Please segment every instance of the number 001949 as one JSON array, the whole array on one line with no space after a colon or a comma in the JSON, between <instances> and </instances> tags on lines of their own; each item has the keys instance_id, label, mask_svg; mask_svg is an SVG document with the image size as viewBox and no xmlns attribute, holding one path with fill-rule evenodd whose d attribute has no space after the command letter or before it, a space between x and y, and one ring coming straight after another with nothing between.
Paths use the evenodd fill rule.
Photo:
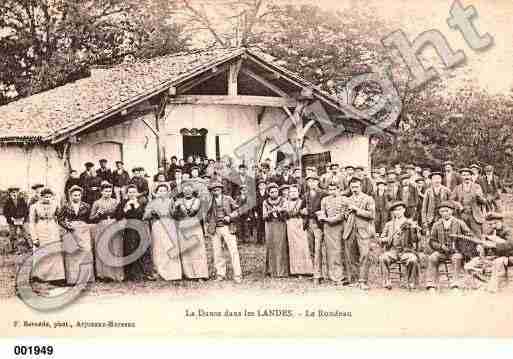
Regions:
<instances>
[{"instance_id":1,"label":"number 001949","mask_svg":"<svg viewBox=\"0 0 513 359\"><path fill-rule=\"evenodd\" d=\"M14 354L17 356L22 356L31 355L29 356L37 355L35 356L42 355L46 355L50 356L54 354L54 350L53 346L49 345L43 346L30 346L16 345L14 348Z\"/></svg>"}]
</instances>

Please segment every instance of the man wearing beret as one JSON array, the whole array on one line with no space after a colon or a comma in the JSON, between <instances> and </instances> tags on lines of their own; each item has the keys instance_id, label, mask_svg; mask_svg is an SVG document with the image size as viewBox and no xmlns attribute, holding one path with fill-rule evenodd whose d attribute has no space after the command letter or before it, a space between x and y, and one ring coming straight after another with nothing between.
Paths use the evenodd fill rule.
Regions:
<instances>
[{"instance_id":1,"label":"man wearing beret","mask_svg":"<svg viewBox=\"0 0 513 359\"><path fill-rule=\"evenodd\" d=\"M461 250L460 241L451 237L451 235L458 235L473 236L472 232L465 222L453 216L454 207L452 202L448 201L443 201L438 207L438 211L441 218L434 223L430 234L429 245L433 251L428 258L428 266L426 284L427 290L433 290L438 286L439 278L439 263L446 261L450 261L453 266L453 273L451 279L450 288L455 289L461 287L460 279L461 280L463 265L463 257Z\"/></svg>"},{"instance_id":2,"label":"man wearing beret","mask_svg":"<svg viewBox=\"0 0 513 359\"><path fill-rule=\"evenodd\" d=\"M490 211L496 211L500 210L501 205L500 200L500 192L503 191L503 186L498 176L494 173L494 169L492 165L487 165L484 170L484 174L481 178L479 183L482 187L483 193L487 201L487 209Z\"/></svg>"},{"instance_id":3,"label":"man wearing beret","mask_svg":"<svg viewBox=\"0 0 513 359\"><path fill-rule=\"evenodd\" d=\"M484 274L488 271L492 271L492 277L487 288L494 293L499 289L499 281L505 274L506 266L513 265L513 261L510 263L510 257L513 260L513 233L512 229L503 224L504 215L497 212L491 212L486 216L489 232L483 237L484 241L478 248L479 255L471 259L465 266L465 270L475 279L481 282L489 282Z\"/></svg>"},{"instance_id":4,"label":"man wearing beret","mask_svg":"<svg viewBox=\"0 0 513 359\"><path fill-rule=\"evenodd\" d=\"M484 196L480 185L471 181L471 170L467 168L461 168L460 172L463 182L455 187L451 195L450 200L455 201L461 214L461 218L471 229L477 237L480 237L482 233L482 228L484 221L484 215L482 207L487 202Z\"/></svg>"},{"instance_id":5,"label":"man wearing beret","mask_svg":"<svg viewBox=\"0 0 513 359\"><path fill-rule=\"evenodd\" d=\"M409 289L414 289L417 281L419 271L417 249L417 243L419 238L416 230L417 226L414 221L405 217L406 206L402 201L391 203L390 210L392 214L392 220L386 223L383 232L380 237L380 241L384 246L385 251L380 257L381 272L383 276L383 286L388 289L392 289L390 274L390 265L396 262L400 263L406 267L407 280Z\"/></svg>"},{"instance_id":6,"label":"man wearing beret","mask_svg":"<svg viewBox=\"0 0 513 359\"><path fill-rule=\"evenodd\" d=\"M347 221L345 223L342 237L345 244L345 251L348 274L351 276L351 282L355 283L357 281L361 290L368 290L368 278L370 263L370 259L369 255L370 249L370 240L375 234L374 222L375 216L375 206L374 199L368 195L362 192L362 179L358 177L353 177L349 183L351 194L349 198L349 213Z\"/></svg>"}]
</instances>

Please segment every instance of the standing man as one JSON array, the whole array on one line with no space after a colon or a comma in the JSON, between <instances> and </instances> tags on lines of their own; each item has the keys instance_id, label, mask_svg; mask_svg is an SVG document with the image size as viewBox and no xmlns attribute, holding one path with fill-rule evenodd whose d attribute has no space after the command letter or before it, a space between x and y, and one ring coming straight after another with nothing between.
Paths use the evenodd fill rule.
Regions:
<instances>
[{"instance_id":1,"label":"standing man","mask_svg":"<svg viewBox=\"0 0 513 359\"><path fill-rule=\"evenodd\" d=\"M472 172L471 179L473 184L474 183L479 183L481 176L481 169L479 165L475 164L471 164L469 167Z\"/></svg>"},{"instance_id":2,"label":"standing man","mask_svg":"<svg viewBox=\"0 0 513 359\"><path fill-rule=\"evenodd\" d=\"M415 166L413 164L409 164L405 166L406 172L409 176L410 182L412 184L414 184L417 176L417 174L415 170Z\"/></svg>"},{"instance_id":3,"label":"standing man","mask_svg":"<svg viewBox=\"0 0 513 359\"><path fill-rule=\"evenodd\" d=\"M461 214L461 218L469 227L477 237L480 237L482 233L484 220L484 214L482 209L482 205L486 204L486 200L484 196L480 184L472 183L471 178L472 171L467 168L461 168L460 173L463 179L463 183L455 187L451 195L450 199L457 202Z\"/></svg>"},{"instance_id":4,"label":"standing man","mask_svg":"<svg viewBox=\"0 0 513 359\"><path fill-rule=\"evenodd\" d=\"M426 185L426 187L430 187L431 185L431 169L429 168L424 168L422 171L422 177L424 178Z\"/></svg>"},{"instance_id":5,"label":"standing man","mask_svg":"<svg viewBox=\"0 0 513 359\"><path fill-rule=\"evenodd\" d=\"M22 245L26 245L27 249L31 247L29 238L27 225L29 214L29 207L26 201L20 193L20 189L17 187L12 187L8 189L9 196L3 207L3 214L9 226L9 230L10 246L12 250L17 252L20 251Z\"/></svg>"},{"instance_id":6,"label":"standing man","mask_svg":"<svg viewBox=\"0 0 513 359\"><path fill-rule=\"evenodd\" d=\"M361 179L361 189L363 193L368 195L372 195L373 189L372 181L370 179L364 171L364 167L362 166L357 166L355 169L355 176L360 179Z\"/></svg>"},{"instance_id":7,"label":"standing man","mask_svg":"<svg viewBox=\"0 0 513 359\"><path fill-rule=\"evenodd\" d=\"M178 167L177 161L177 157L176 156L172 156L170 160L170 164L167 171L166 176L166 180L169 181L173 181L175 178L175 172Z\"/></svg>"},{"instance_id":8,"label":"standing man","mask_svg":"<svg viewBox=\"0 0 513 359\"><path fill-rule=\"evenodd\" d=\"M116 168L112 174L112 184L114 187L114 191L115 197L118 201L122 201L126 196L126 188L130 181L130 177L128 172L124 169L124 165L123 161L116 161Z\"/></svg>"},{"instance_id":9,"label":"standing man","mask_svg":"<svg viewBox=\"0 0 513 359\"><path fill-rule=\"evenodd\" d=\"M350 273L352 282L358 280L359 287L363 290L368 290L368 278L370 263L369 253L370 251L370 241L375 233L374 225L375 213L375 204L373 198L362 192L362 179L353 176L349 183L351 192L349 209L350 213L344 227L343 234L343 240L345 244L346 261L349 273Z\"/></svg>"},{"instance_id":10,"label":"standing man","mask_svg":"<svg viewBox=\"0 0 513 359\"><path fill-rule=\"evenodd\" d=\"M399 181L397 180L397 176L395 172L392 171L388 173L387 188L387 198L389 202L392 202L399 201L401 197L401 190L400 192L401 187Z\"/></svg>"},{"instance_id":11,"label":"standing man","mask_svg":"<svg viewBox=\"0 0 513 359\"><path fill-rule=\"evenodd\" d=\"M442 184L446 187L453 191L456 186L461 183L461 179L458 175L454 170L454 163L451 161L447 161L445 162L444 163L444 176Z\"/></svg>"},{"instance_id":12,"label":"standing man","mask_svg":"<svg viewBox=\"0 0 513 359\"><path fill-rule=\"evenodd\" d=\"M328 189L329 184L334 183L336 184L339 189L342 189L343 185L343 179L339 172L340 166L336 163L332 163L330 166L329 171L324 174L321 178L321 182L320 184L321 188L326 189Z\"/></svg>"},{"instance_id":13,"label":"standing man","mask_svg":"<svg viewBox=\"0 0 513 359\"><path fill-rule=\"evenodd\" d=\"M430 176L431 182L431 186L427 189L422 202L422 208L421 215L423 228L426 230L430 230L432 226L440 217L437 209L440 204L445 201L449 200L451 194L450 190L442 185L442 174L439 172L433 172Z\"/></svg>"},{"instance_id":14,"label":"standing man","mask_svg":"<svg viewBox=\"0 0 513 359\"><path fill-rule=\"evenodd\" d=\"M326 260L326 247L323 238L323 232L321 224L319 221L317 214L321 209L321 201L326 195L319 187L319 179L316 175L312 175L306 178L308 188L304 195L305 203L305 207L302 211L302 215L306 217L308 231L309 241L313 250L314 257L313 262L314 267L313 280L315 285L319 284L321 278L325 278L327 273Z\"/></svg>"},{"instance_id":15,"label":"standing man","mask_svg":"<svg viewBox=\"0 0 513 359\"><path fill-rule=\"evenodd\" d=\"M387 223L389 216L389 202L387 197L386 188L386 184L384 180L378 179L376 182L376 189L374 193L375 209L376 210L375 227L376 233L381 234L386 223Z\"/></svg>"},{"instance_id":16,"label":"standing man","mask_svg":"<svg viewBox=\"0 0 513 359\"><path fill-rule=\"evenodd\" d=\"M80 186L84 192L83 201L90 206L98 199L101 197L101 193L100 188L102 179L97 176L94 170L94 164L91 162L86 162L84 166L85 166L85 170L80 176Z\"/></svg>"},{"instance_id":17,"label":"standing man","mask_svg":"<svg viewBox=\"0 0 513 359\"><path fill-rule=\"evenodd\" d=\"M414 221L417 219L417 208L419 201L419 195L416 186L411 182L411 178L410 174L405 174L401 176L400 199L406 207L406 214L405 212L406 217Z\"/></svg>"},{"instance_id":18,"label":"standing man","mask_svg":"<svg viewBox=\"0 0 513 359\"><path fill-rule=\"evenodd\" d=\"M229 196L222 193L223 189L223 185L218 182L213 182L209 187L212 193L212 200L209 208L207 212L207 222L208 220L207 233L212 237L214 264L216 271L216 280L221 281L225 279L226 275L226 262L222 248L222 240L225 243L229 253L233 270L234 281L237 283L242 283L242 272L240 264L240 260L235 233L235 229L233 223L238 217L236 202Z\"/></svg>"},{"instance_id":19,"label":"standing man","mask_svg":"<svg viewBox=\"0 0 513 359\"><path fill-rule=\"evenodd\" d=\"M335 283L341 283L345 281L342 252L342 232L348 205L347 201L347 197L342 196L339 192L339 188L337 182L332 182L328 184L328 195L321 200L321 213L320 220L324 225L324 242L326 247L328 278Z\"/></svg>"},{"instance_id":20,"label":"standing man","mask_svg":"<svg viewBox=\"0 0 513 359\"><path fill-rule=\"evenodd\" d=\"M460 280L462 276L463 262L463 257L458 240L451 238L451 235L463 235L470 236L472 232L466 224L462 220L458 219L453 216L454 207L450 201L444 201L438 207L438 211L441 218L434 223L430 236L430 246L433 251L428 258L428 265L426 287L428 290L433 291L438 287L439 275L439 264L443 261L451 261L453 266L453 273L450 285L451 289L458 289L461 285Z\"/></svg>"},{"instance_id":21,"label":"standing man","mask_svg":"<svg viewBox=\"0 0 513 359\"><path fill-rule=\"evenodd\" d=\"M110 183L112 182L112 170L107 167L107 163L108 163L107 159L101 159L99 162L100 166L98 170L96 172L97 177L99 177L102 181L106 181Z\"/></svg>"},{"instance_id":22,"label":"standing man","mask_svg":"<svg viewBox=\"0 0 513 359\"><path fill-rule=\"evenodd\" d=\"M501 207L500 198L500 192L504 190L501 182L498 176L494 174L494 168L490 165L486 165L484 171L485 173L479 182L482 187L483 193L487 201L487 209L490 211L499 211Z\"/></svg>"}]
</instances>

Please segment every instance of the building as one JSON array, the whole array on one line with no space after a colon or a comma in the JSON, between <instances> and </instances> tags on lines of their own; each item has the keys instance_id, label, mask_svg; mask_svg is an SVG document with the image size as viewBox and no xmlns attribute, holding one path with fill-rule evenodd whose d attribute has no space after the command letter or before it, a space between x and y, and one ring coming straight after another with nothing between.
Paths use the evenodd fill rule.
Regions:
<instances>
[{"instance_id":1,"label":"building","mask_svg":"<svg viewBox=\"0 0 513 359\"><path fill-rule=\"evenodd\" d=\"M97 162L100 158L106 158L113 162L121 158L129 171L134 166L144 166L149 174L153 174L161 161L175 155L181 158L194 153L214 158L227 155L241 159L237 154L241 145L258 137L260 145L254 148L256 158L271 158L276 162L283 154L276 141L276 136L269 136L268 128L281 128L300 103L304 106L314 103L322 108L335 125L330 131L343 125L345 131L328 145L321 145L317 138L327 129L313 116L313 126L305 133L304 152L311 155L307 158L336 159L339 163L369 166L369 139L364 134L367 122L354 114L335 98L323 92L295 74L277 65L268 55L246 48L204 50L123 64L106 69L94 69L89 77L0 107L0 161L3 171L0 181L0 190L14 183L27 190L33 182L41 182L60 192L71 168L82 171L85 161ZM294 138L296 132L293 125L286 133L288 137Z\"/></svg>"}]
</instances>

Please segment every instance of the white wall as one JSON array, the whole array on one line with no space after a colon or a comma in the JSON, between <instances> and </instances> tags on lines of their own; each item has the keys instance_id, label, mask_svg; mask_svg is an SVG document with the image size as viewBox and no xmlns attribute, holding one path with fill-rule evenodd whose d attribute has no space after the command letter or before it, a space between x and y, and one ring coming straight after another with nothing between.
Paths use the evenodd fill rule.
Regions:
<instances>
[{"instance_id":1,"label":"white wall","mask_svg":"<svg viewBox=\"0 0 513 359\"><path fill-rule=\"evenodd\" d=\"M31 186L37 183L41 183L49 187L61 197L67 175L65 161L59 158L58 154L52 146L46 146L38 145L25 148L18 145L11 144L9 145L3 145L0 149L0 188L4 190L11 186L17 186L26 191L30 191Z\"/></svg>"},{"instance_id":2,"label":"white wall","mask_svg":"<svg viewBox=\"0 0 513 359\"><path fill-rule=\"evenodd\" d=\"M141 119L143 118L154 127L154 115L150 113L133 119L107 129L81 136L79 136L79 143L71 145L70 156L70 163L72 168L76 169L81 173L84 169L84 163L88 161L94 162L98 168L98 160L104 157L109 160L109 167L113 168L115 159L111 158L110 154L94 154L94 145L104 142L117 142L122 144L122 159L125 164L125 168L130 172L133 167L138 166L143 166L146 170L148 174L153 175L157 170L157 150L156 139L152 131L145 125Z\"/></svg>"}]
</instances>

